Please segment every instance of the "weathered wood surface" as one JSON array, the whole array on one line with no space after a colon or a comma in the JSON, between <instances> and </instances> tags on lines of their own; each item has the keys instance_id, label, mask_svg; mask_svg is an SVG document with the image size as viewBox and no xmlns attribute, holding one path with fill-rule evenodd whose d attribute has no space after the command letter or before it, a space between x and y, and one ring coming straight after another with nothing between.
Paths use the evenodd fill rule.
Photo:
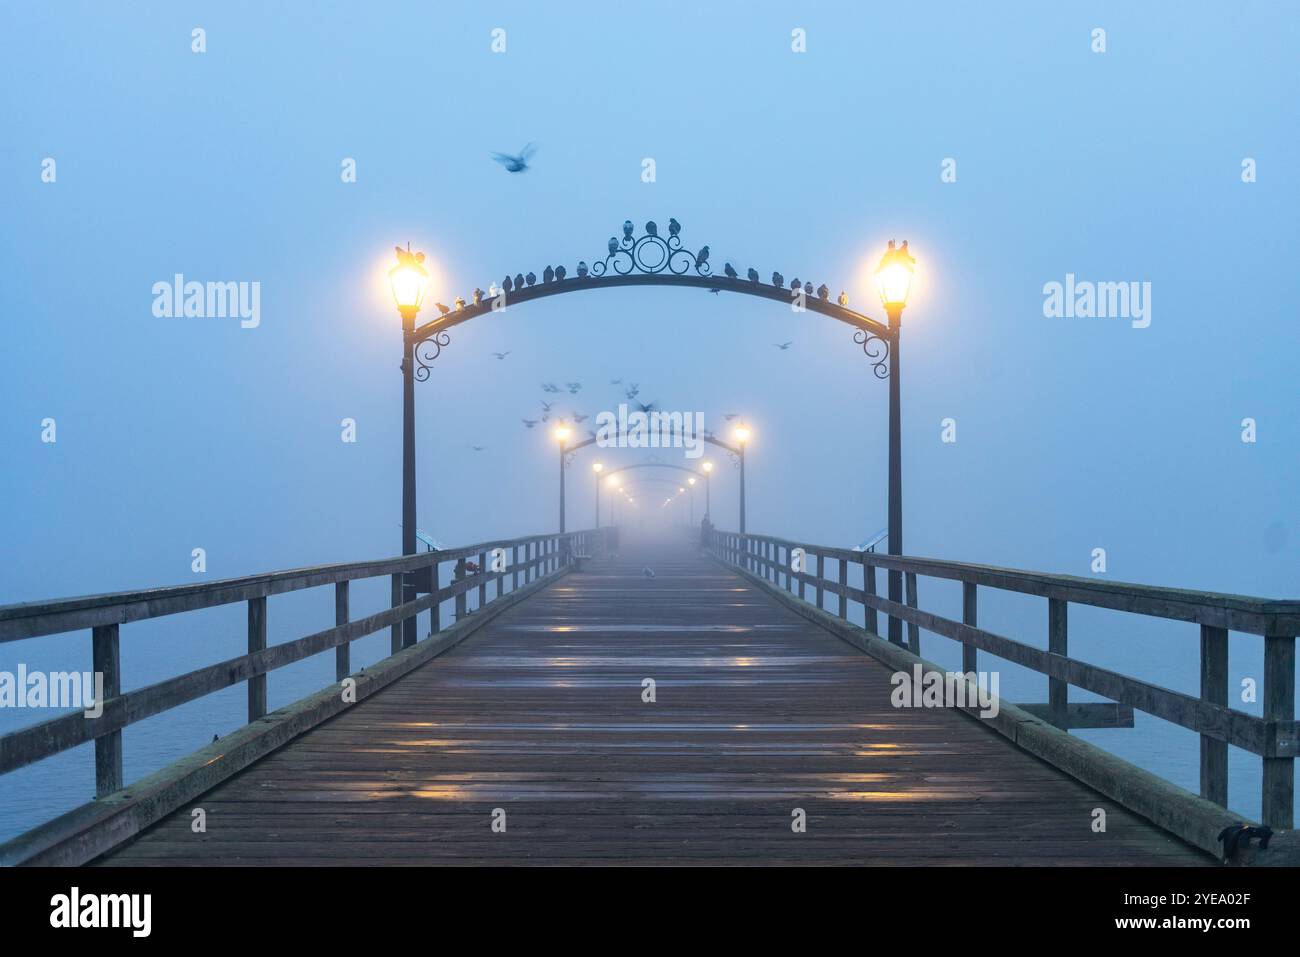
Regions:
<instances>
[{"instance_id":1,"label":"weathered wood surface","mask_svg":"<svg viewBox=\"0 0 1300 957\"><path fill-rule=\"evenodd\" d=\"M893 709L888 669L790 611L738 576L680 546L596 560L502 615L457 648L257 763L193 803L206 811L207 833L193 834L188 807L99 862L109 865L596 863L931 864L1206 864L1210 859L953 710ZM1107 810L1106 833L1090 829L1096 807ZM644 677L656 680L656 703L642 702ZM790 828L796 807L807 812L806 834ZM491 830L495 807L506 811L506 833Z\"/></svg>"}]
</instances>

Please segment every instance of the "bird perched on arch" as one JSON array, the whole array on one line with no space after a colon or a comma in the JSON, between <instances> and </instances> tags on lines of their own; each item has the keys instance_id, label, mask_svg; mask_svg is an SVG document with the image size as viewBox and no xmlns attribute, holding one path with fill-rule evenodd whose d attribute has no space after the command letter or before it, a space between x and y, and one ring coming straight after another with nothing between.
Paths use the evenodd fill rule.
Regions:
<instances>
[{"instance_id":1,"label":"bird perched on arch","mask_svg":"<svg viewBox=\"0 0 1300 957\"><path fill-rule=\"evenodd\" d=\"M757 283L761 280L756 268L750 267L747 272L747 277L750 282Z\"/></svg>"},{"instance_id":2,"label":"bird perched on arch","mask_svg":"<svg viewBox=\"0 0 1300 957\"><path fill-rule=\"evenodd\" d=\"M520 273L514 277L514 286L516 290L522 290L525 285L524 275Z\"/></svg>"},{"instance_id":3,"label":"bird perched on arch","mask_svg":"<svg viewBox=\"0 0 1300 957\"><path fill-rule=\"evenodd\" d=\"M449 307L441 303L436 301L434 305L439 311L442 315L446 315L451 311Z\"/></svg>"},{"instance_id":4,"label":"bird perched on arch","mask_svg":"<svg viewBox=\"0 0 1300 957\"><path fill-rule=\"evenodd\" d=\"M527 285L531 287L531 286L535 285L537 278L535 274L530 271L525 278Z\"/></svg>"},{"instance_id":5,"label":"bird perched on arch","mask_svg":"<svg viewBox=\"0 0 1300 957\"><path fill-rule=\"evenodd\" d=\"M548 264L543 271L543 283L549 283L553 281L555 277L554 269Z\"/></svg>"},{"instance_id":6,"label":"bird perched on arch","mask_svg":"<svg viewBox=\"0 0 1300 957\"><path fill-rule=\"evenodd\" d=\"M724 264L724 272L727 277L734 279L738 278L738 273L729 261Z\"/></svg>"},{"instance_id":7,"label":"bird perched on arch","mask_svg":"<svg viewBox=\"0 0 1300 957\"><path fill-rule=\"evenodd\" d=\"M646 232L649 236L656 237L658 236L657 225L654 221L648 221L645 226Z\"/></svg>"},{"instance_id":8,"label":"bird perched on arch","mask_svg":"<svg viewBox=\"0 0 1300 957\"><path fill-rule=\"evenodd\" d=\"M556 280L561 281L566 277L566 267L561 265L556 267L554 276Z\"/></svg>"},{"instance_id":9,"label":"bird perched on arch","mask_svg":"<svg viewBox=\"0 0 1300 957\"><path fill-rule=\"evenodd\" d=\"M783 288L785 283L784 278L780 272L774 271L772 275L772 285L779 288Z\"/></svg>"},{"instance_id":10,"label":"bird perched on arch","mask_svg":"<svg viewBox=\"0 0 1300 957\"><path fill-rule=\"evenodd\" d=\"M849 298L846 292L841 291L837 300L839 305L843 307L847 306L849 302Z\"/></svg>"},{"instance_id":11,"label":"bird perched on arch","mask_svg":"<svg viewBox=\"0 0 1300 957\"><path fill-rule=\"evenodd\" d=\"M502 282L502 287L504 291L509 292L513 289L513 282L510 276L508 274Z\"/></svg>"},{"instance_id":12,"label":"bird perched on arch","mask_svg":"<svg viewBox=\"0 0 1300 957\"><path fill-rule=\"evenodd\" d=\"M589 272L587 263L584 261L579 261L577 265L577 275L579 278L583 278L587 277Z\"/></svg>"},{"instance_id":13,"label":"bird perched on arch","mask_svg":"<svg viewBox=\"0 0 1300 957\"><path fill-rule=\"evenodd\" d=\"M631 240L633 236L634 226L631 220L625 220L623 227L623 231L624 239Z\"/></svg>"},{"instance_id":14,"label":"bird perched on arch","mask_svg":"<svg viewBox=\"0 0 1300 957\"><path fill-rule=\"evenodd\" d=\"M536 147L529 142L517 155L498 153L492 153L492 158L503 166L508 172L517 173L525 171L529 168L528 161L536 151Z\"/></svg>"},{"instance_id":15,"label":"bird perched on arch","mask_svg":"<svg viewBox=\"0 0 1300 957\"><path fill-rule=\"evenodd\" d=\"M681 227L679 222L674 218L670 217L669 224L669 232L670 236L674 237L678 235Z\"/></svg>"},{"instance_id":16,"label":"bird perched on arch","mask_svg":"<svg viewBox=\"0 0 1300 957\"><path fill-rule=\"evenodd\" d=\"M709 246L707 244L699 250L696 256L697 264L702 265L706 264L709 260L710 252Z\"/></svg>"},{"instance_id":17,"label":"bird perched on arch","mask_svg":"<svg viewBox=\"0 0 1300 957\"><path fill-rule=\"evenodd\" d=\"M817 295L819 299L826 300L829 298L829 289L823 282L817 289Z\"/></svg>"}]
</instances>

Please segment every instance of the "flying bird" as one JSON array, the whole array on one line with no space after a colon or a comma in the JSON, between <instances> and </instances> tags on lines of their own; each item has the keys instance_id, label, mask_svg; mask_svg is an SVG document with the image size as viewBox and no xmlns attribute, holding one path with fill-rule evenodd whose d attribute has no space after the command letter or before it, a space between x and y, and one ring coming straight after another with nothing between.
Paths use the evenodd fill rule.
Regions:
<instances>
[{"instance_id":1,"label":"flying bird","mask_svg":"<svg viewBox=\"0 0 1300 957\"><path fill-rule=\"evenodd\" d=\"M736 413L729 413L724 415L724 421L731 421L737 418L740 415Z\"/></svg>"},{"instance_id":2,"label":"flying bird","mask_svg":"<svg viewBox=\"0 0 1300 957\"><path fill-rule=\"evenodd\" d=\"M538 420L520 419L526 428L531 429L536 425Z\"/></svg>"},{"instance_id":3,"label":"flying bird","mask_svg":"<svg viewBox=\"0 0 1300 957\"><path fill-rule=\"evenodd\" d=\"M474 445L470 446L475 452L479 452L483 451L486 447Z\"/></svg>"},{"instance_id":4,"label":"flying bird","mask_svg":"<svg viewBox=\"0 0 1300 957\"><path fill-rule=\"evenodd\" d=\"M610 382L611 385L619 385L622 383L622 379L611 379Z\"/></svg>"},{"instance_id":5,"label":"flying bird","mask_svg":"<svg viewBox=\"0 0 1300 957\"><path fill-rule=\"evenodd\" d=\"M558 387L552 383L543 383L541 387L544 392L552 394L558 393L560 391Z\"/></svg>"},{"instance_id":6,"label":"flying bird","mask_svg":"<svg viewBox=\"0 0 1300 957\"><path fill-rule=\"evenodd\" d=\"M505 352L493 352L494 356L499 360L503 360L503 359L510 354L510 350Z\"/></svg>"},{"instance_id":7,"label":"flying bird","mask_svg":"<svg viewBox=\"0 0 1300 957\"><path fill-rule=\"evenodd\" d=\"M590 416L586 414L576 414L571 417L575 424L583 422Z\"/></svg>"},{"instance_id":8,"label":"flying bird","mask_svg":"<svg viewBox=\"0 0 1300 957\"><path fill-rule=\"evenodd\" d=\"M581 383L573 382L567 382L566 386L570 394L575 395L581 390Z\"/></svg>"},{"instance_id":9,"label":"flying bird","mask_svg":"<svg viewBox=\"0 0 1300 957\"><path fill-rule=\"evenodd\" d=\"M526 171L529 167L527 162L536 151L535 145L529 143L516 155L497 153L492 154L493 159L503 165L508 172L515 173Z\"/></svg>"},{"instance_id":10,"label":"flying bird","mask_svg":"<svg viewBox=\"0 0 1300 957\"><path fill-rule=\"evenodd\" d=\"M786 342L777 344L773 344L781 351L786 351L792 345L792 341L788 341Z\"/></svg>"},{"instance_id":11,"label":"flying bird","mask_svg":"<svg viewBox=\"0 0 1300 957\"><path fill-rule=\"evenodd\" d=\"M551 410L554 403L548 402L544 400L539 400L544 412L548 414Z\"/></svg>"},{"instance_id":12,"label":"flying bird","mask_svg":"<svg viewBox=\"0 0 1300 957\"><path fill-rule=\"evenodd\" d=\"M653 401L647 403L643 403L637 402L636 404L640 412L648 414L656 410L657 402Z\"/></svg>"}]
</instances>

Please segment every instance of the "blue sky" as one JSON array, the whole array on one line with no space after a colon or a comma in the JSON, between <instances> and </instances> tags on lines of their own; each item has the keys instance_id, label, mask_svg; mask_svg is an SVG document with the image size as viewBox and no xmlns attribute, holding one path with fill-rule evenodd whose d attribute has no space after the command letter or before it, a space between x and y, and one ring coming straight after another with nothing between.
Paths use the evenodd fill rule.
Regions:
<instances>
[{"instance_id":1,"label":"blue sky","mask_svg":"<svg viewBox=\"0 0 1300 957\"><path fill-rule=\"evenodd\" d=\"M3 349L0 353L0 602L191 581L190 550L205 547L210 577L391 554L400 546L400 327L379 276L397 242L427 251L435 271L429 298L448 302L512 273L598 257L623 220L681 220L687 247L709 244L715 259L847 290L853 306L878 316L869 274L889 238L909 239L920 273L903 328L904 504L908 553L1087 575L1092 548L1105 547L1110 578L1284 597L1297 594L1297 182L1296 11L1293 3L1189 4L828 4L724 4L87 4L7 8L0 34ZM418 395L420 525L448 545L541 531L555 525L554 448L519 422L540 412L540 382L583 381L582 412L616 408L618 377L669 409L744 414L755 427L749 475L751 529L848 546L884 525L886 392L843 325L756 299L637 288L554 298L460 327ZM151 286L180 272L193 279L261 282L261 324L153 317ZM1070 274L1089 280L1151 282L1152 323L1044 317L1042 285ZM718 525L735 526L732 472L724 460L714 490ZM488 157L538 143L532 170L512 177ZM571 511L590 513L589 460L578 461ZM1190 630L1160 647L1171 656L1195 650ZM342 418L357 420L358 442L340 442ZM57 419L58 443L39 441L44 418ZM1244 417L1258 421L1258 442L1240 441ZM206 29L207 52L191 53L192 28ZM939 441L945 417L957 420L957 443ZM807 30L807 53L790 51L793 28ZM355 158L357 183L341 183L340 163ZM506 29L507 52L489 50L494 27ZM1241 182L1242 159L1257 161L1257 182ZM940 182L945 158L957 160L957 182ZM57 160L57 182L41 182L44 158ZM1095 27L1106 29L1107 52L1091 52ZM656 160L656 182L641 181L644 158Z\"/></svg>"}]
</instances>

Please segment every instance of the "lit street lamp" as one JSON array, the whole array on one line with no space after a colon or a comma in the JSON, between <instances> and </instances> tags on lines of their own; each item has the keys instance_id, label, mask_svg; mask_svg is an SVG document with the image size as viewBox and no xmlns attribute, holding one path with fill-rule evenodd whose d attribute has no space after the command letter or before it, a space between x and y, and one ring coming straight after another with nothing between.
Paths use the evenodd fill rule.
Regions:
<instances>
[{"instance_id":1,"label":"lit street lamp","mask_svg":"<svg viewBox=\"0 0 1300 957\"><path fill-rule=\"evenodd\" d=\"M562 536L565 532L565 473L566 443L571 433L571 429L566 424L562 422L555 427L553 434L559 445L560 480L559 485L559 531Z\"/></svg>"},{"instance_id":2,"label":"lit street lamp","mask_svg":"<svg viewBox=\"0 0 1300 957\"><path fill-rule=\"evenodd\" d=\"M396 248L398 263L388 273L393 296L402 320L404 354L402 366L403 382L403 464L402 487L402 555L417 554L416 516L414 393L415 320L424 299L428 278L424 252L411 252L408 242L406 250ZM410 616L404 620L402 627L402 645L409 648L416 643L416 617ZM414 576L409 573L402 575L402 603L415 601L417 584Z\"/></svg>"},{"instance_id":3,"label":"lit street lamp","mask_svg":"<svg viewBox=\"0 0 1300 957\"><path fill-rule=\"evenodd\" d=\"M603 470L604 466L600 461L592 464L592 469L595 474L595 498L596 528L600 528L600 474Z\"/></svg>"},{"instance_id":4,"label":"lit street lamp","mask_svg":"<svg viewBox=\"0 0 1300 957\"><path fill-rule=\"evenodd\" d=\"M901 435L899 349L901 315L909 294L914 273L915 260L908 251L907 240L898 248L892 239L875 272L875 278L882 304L885 308L891 333L889 387L888 542L888 554L902 555L901 468ZM892 569L888 576L889 600L902 604L902 573ZM891 615L888 627L889 641L902 644L902 621Z\"/></svg>"},{"instance_id":5,"label":"lit street lamp","mask_svg":"<svg viewBox=\"0 0 1300 957\"><path fill-rule=\"evenodd\" d=\"M705 461L702 465L706 481L706 503L705 520L711 522L711 473L713 469L713 463L710 461Z\"/></svg>"},{"instance_id":6,"label":"lit street lamp","mask_svg":"<svg viewBox=\"0 0 1300 957\"><path fill-rule=\"evenodd\" d=\"M742 423L734 429L734 434L739 450L739 530L741 535L745 534L746 528L745 495L745 451L752 434L748 424Z\"/></svg>"}]
</instances>

